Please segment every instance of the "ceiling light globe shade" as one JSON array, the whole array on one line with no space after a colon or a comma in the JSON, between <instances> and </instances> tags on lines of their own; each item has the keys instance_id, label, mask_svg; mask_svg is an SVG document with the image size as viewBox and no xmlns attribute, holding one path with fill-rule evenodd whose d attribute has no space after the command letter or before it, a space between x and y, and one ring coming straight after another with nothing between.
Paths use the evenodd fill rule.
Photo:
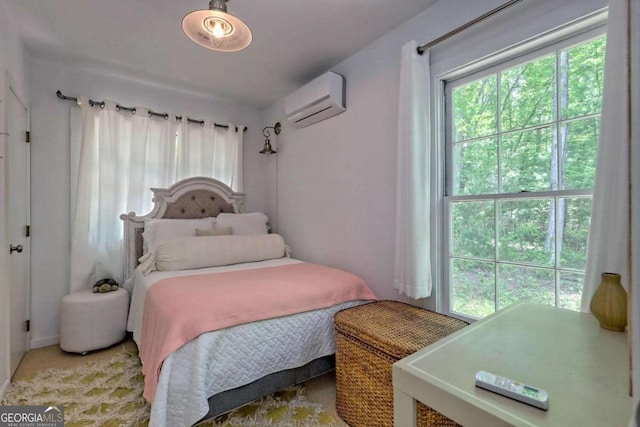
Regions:
<instances>
[{"instance_id":1,"label":"ceiling light globe shade","mask_svg":"<svg viewBox=\"0 0 640 427\"><path fill-rule=\"evenodd\" d=\"M182 27L185 34L194 42L201 46L211 50L225 52L236 52L244 49L252 42L252 34L248 26L241 20L227 13L216 10L198 10L190 13L185 16L182 21Z\"/></svg>"}]
</instances>

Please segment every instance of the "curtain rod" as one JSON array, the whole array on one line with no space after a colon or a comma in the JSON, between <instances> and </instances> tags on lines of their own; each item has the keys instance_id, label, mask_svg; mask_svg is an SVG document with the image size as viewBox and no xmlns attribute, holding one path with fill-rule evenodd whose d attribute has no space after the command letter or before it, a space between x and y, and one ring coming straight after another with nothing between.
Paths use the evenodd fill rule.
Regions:
<instances>
[{"instance_id":1,"label":"curtain rod","mask_svg":"<svg viewBox=\"0 0 640 427\"><path fill-rule=\"evenodd\" d=\"M443 41L452 37L462 32L468 28L480 22L517 3L523 0L512 0L504 4L461 26L441 36L430 42L418 47L417 52L420 56L427 50Z\"/></svg>"},{"instance_id":2,"label":"curtain rod","mask_svg":"<svg viewBox=\"0 0 640 427\"><path fill-rule=\"evenodd\" d=\"M164 118L165 120L169 118L169 113L158 113L148 109L148 117L155 116ZM67 100L71 101L76 102L78 101L77 97L71 97L63 95L59 89L56 93L57 97L62 100ZM118 111L123 110L128 111L135 115L136 112L136 107L127 107L117 104L116 105L116 110ZM89 103L90 107L97 106L103 109L105 105L105 101L94 101L89 98ZM197 124L204 126L205 122L204 120L197 120L186 117L187 122ZM214 126L224 128L228 130L230 126L214 123ZM176 121L182 121L182 116L176 116ZM243 129L244 132L248 131L246 125ZM236 132L239 130L236 126Z\"/></svg>"}]
</instances>

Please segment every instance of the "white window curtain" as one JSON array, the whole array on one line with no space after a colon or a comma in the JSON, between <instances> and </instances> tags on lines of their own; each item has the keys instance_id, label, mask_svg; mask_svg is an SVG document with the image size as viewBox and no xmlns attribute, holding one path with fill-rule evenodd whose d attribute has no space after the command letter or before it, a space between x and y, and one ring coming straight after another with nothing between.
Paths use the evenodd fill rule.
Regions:
<instances>
[{"instance_id":1,"label":"white window curtain","mask_svg":"<svg viewBox=\"0 0 640 427\"><path fill-rule=\"evenodd\" d=\"M71 147L74 175L72 179L70 292L88 288L98 279L110 277L122 284L123 246L123 225L118 215L132 211L141 214L149 212L152 206L150 187L168 187L179 179L191 176L210 176L221 180L237 190L241 187L242 129L236 132L234 124L228 129L213 130L213 124L202 126L185 121L178 123L173 114L166 118L147 115L148 110L138 107L135 114L125 111L117 111L115 102L106 101L104 108L90 106L87 99L81 99L82 118L80 138L73 138L81 147Z\"/></svg>"},{"instance_id":2,"label":"white window curtain","mask_svg":"<svg viewBox=\"0 0 640 427\"><path fill-rule=\"evenodd\" d=\"M590 301L601 281L601 273L606 272L619 273L623 284L628 291L631 284L630 267L630 234L631 212L630 171L640 166L631 164L631 136L633 120L637 120L638 111L634 112L635 118L630 122L632 81L634 85L640 80L639 70L630 70L629 9L632 3L638 0L611 0L609 5L603 100L595 185L594 190L587 259L587 265L581 305L582 312L589 312Z\"/></svg>"},{"instance_id":3,"label":"white window curtain","mask_svg":"<svg viewBox=\"0 0 640 427\"><path fill-rule=\"evenodd\" d=\"M640 322L640 301L637 288L639 266L638 237L640 226L639 196L640 144L640 128L638 124L640 109L640 0L610 0L608 12L607 47L605 63L605 75L600 135L587 260L587 264L581 308L582 312L589 312L590 301L599 285L601 272L613 272L621 275L621 280L630 295L631 313L628 325L630 332L632 394L634 403L629 426L640 427Z\"/></svg>"},{"instance_id":4,"label":"white window curtain","mask_svg":"<svg viewBox=\"0 0 640 427\"><path fill-rule=\"evenodd\" d=\"M430 76L428 51L421 55L417 54L418 42L412 41L402 46L398 123L397 158L396 227L395 261L393 287L401 293L415 299L431 296L432 283L430 255L430 154L431 150L430 119Z\"/></svg>"},{"instance_id":5,"label":"white window curtain","mask_svg":"<svg viewBox=\"0 0 640 427\"><path fill-rule=\"evenodd\" d=\"M177 146L177 180L192 176L207 176L215 178L227 184L235 191L241 192L243 188L242 176L243 176L242 166L243 128L230 123L227 128L218 126L212 121L205 121L204 125L193 123L187 123L183 120L178 127Z\"/></svg>"}]
</instances>

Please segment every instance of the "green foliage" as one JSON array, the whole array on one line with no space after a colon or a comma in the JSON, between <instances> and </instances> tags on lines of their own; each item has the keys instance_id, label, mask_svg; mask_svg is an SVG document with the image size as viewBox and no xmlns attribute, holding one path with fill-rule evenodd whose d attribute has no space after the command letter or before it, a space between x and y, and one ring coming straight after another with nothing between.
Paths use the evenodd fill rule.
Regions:
<instances>
[{"instance_id":1,"label":"green foliage","mask_svg":"<svg viewBox=\"0 0 640 427\"><path fill-rule=\"evenodd\" d=\"M499 299L497 309L502 308L517 301L524 300L547 305L555 306L554 289L554 271L550 269L533 268L524 266L504 264L498 264L498 291Z\"/></svg>"},{"instance_id":2,"label":"green foliage","mask_svg":"<svg viewBox=\"0 0 640 427\"><path fill-rule=\"evenodd\" d=\"M593 189L600 122L604 69L605 35L596 39L513 67L454 88L452 94L453 145L452 150L452 196L486 195L486 199L469 201L458 200L450 205L451 310L475 317L482 317L510 302L525 299L578 310L585 264L591 205L591 197L535 197L536 191ZM495 199L490 195L530 192L533 199Z\"/></svg>"},{"instance_id":3,"label":"green foliage","mask_svg":"<svg viewBox=\"0 0 640 427\"><path fill-rule=\"evenodd\" d=\"M564 165L564 189L589 189L594 187L597 153L597 149L600 127L600 121L599 117L593 117L570 122L564 125L567 133L567 152L566 161Z\"/></svg>"},{"instance_id":4,"label":"green foliage","mask_svg":"<svg viewBox=\"0 0 640 427\"><path fill-rule=\"evenodd\" d=\"M461 142L454 145L454 168L461 172L454 177L454 195L486 194L497 192L498 187L497 178L497 138L485 139Z\"/></svg>"},{"instance_id":5,"label":"green foliage","mask_svg":"<svg viewBox=\"0 0 640 427\"><path fill-rule=\"evenodd\" d=\"M606 37L602 36L589 42L568 49L568 62L566 66L568 77L568 104L562 112L562 118L564 119L599 113L601 109L604 74L604 63L606 44Z\"/></svg>"},{"instance_id":6,"label":"green foliage","mask_svg":"<svg viewBox=\"0 0 640 427\"><path fill-rule=\"evenodd\" d=\"M460 202L451 204L451 217L453 220L452 228L451 249L452 255L486 259L493 261L495 257L495 246L494 207L495 203L492 201L478 201L476 202Z\"/></svg>"},{"instance_id":7,"label":"green foliage","mask_svg":"<svg viewBox=\"0 0 640 427\"><path fill-rule=\"evenodd\" d=\"M548 222L552 199L543 199L521 200L500 200L499 205L499 231L498 242L499 254L498 261L518 262L549 266L553 264L553 245L546 243L546 233L549 226Z\"/></svg>"},{"instance_id":8,"label":"green foliage","mask_svg":"<svg viewBox=\"0 0 640 427\"><path fill-rule=\"evenodd\" d=\"M580 310L581 300L583 287L584 273L576 272L567 272L559 271L559 282L558 287L559 291L557 307L578 311Z\"/></svg>"},{"instance_id":9,"label":"green foliage","mask_svg":"<svg viewBox=\"0 0 640 427\"><path fill-rule=\"evenodd\" d=\"M495 281L494 264L487 262L480 262L454 258L451 262L451 274L452 278L451 293L451 309L455 312L467 314L479 318L489 315L495 311Z\"/></svg>"},{"instance_id":10,"label":"green foliage","mask_svg":"<svg viewBox=\"0 0 640 427\"><path fill-rule=\"evenodd\" d=\"M554 118L555 70L555 55L550 55L501 72L501 122L503 132L552 122Z\"/></svg>"},{"instance_id":11,"label":"green foliage","mask_svg":"<svg viewBox=\"0 0 640 427\"><path fill-rule=\"evenodd\" d=\"M502 138L501 170L502 193L516 193L522 191L547 191L552 189L552 183L550 166L552 154L554 127L545 127L532 130L507 133Z\"/></svg>"},{"instance_id":12,"label":"green foliage","mask_svg":"<svg viewBox=\"0 0 640 427\"><path fill-rule=\"evenodd\" d=\"M565 211L564 232L562 236L562 248L559 259L561 267L583 270L586 268L586 258L590 216L591 212L591 198L584 197L580 198L563 199L565 206Z\"/></svg>"},{"instance_id":13,"label":"green foliage","mask_svg":"<svg viewBox=\"0 0 640 427\"><path fill-rule=\"evenodd\" d=\"M497 133L497 95L496 74L478 81L473 82L457 89L453 96L453 107L454 141L460 141L495 134Z\"/></svg>"}]
</instances>

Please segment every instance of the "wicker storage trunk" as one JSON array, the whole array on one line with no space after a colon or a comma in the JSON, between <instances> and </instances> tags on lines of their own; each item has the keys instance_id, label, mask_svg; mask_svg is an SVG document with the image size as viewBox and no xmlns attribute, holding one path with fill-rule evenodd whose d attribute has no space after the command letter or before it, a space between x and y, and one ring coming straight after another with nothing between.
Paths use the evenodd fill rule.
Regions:
<instances>
[{"instance_id":1,"label":"wicker storage trunk","mask_svg":"<svg viewBox=\"0 0 640 427\"><path fill-rule=\"evenodd\" d=\"M352 427L393 427L393 401L392 368L393 363L466 326L466 322L396 301L379 301L338 312L335 316L336 338L336 409L341 418ZM424 405L418 402L418 426L457 426L456 423Z\"/></svg>"}]
</instances>

